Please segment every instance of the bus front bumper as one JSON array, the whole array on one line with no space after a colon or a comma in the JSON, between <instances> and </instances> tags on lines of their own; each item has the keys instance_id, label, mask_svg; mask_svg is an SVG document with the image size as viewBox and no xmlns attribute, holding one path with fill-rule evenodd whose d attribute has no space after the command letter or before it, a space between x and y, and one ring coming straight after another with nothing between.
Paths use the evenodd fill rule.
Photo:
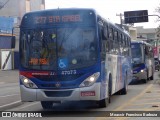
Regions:
<instances>
[{"instance_id":1,"label":"bus front bumper","mask_svg":"<svg viewBox=\"0 0 160 120\"><path fill-rule=\"evenodd\" d=\"M139 72L135 74L134 72L132 79L133 81L136 80L142 80L147 79L147 72L146 71L140 72Z\"/></svg>"},{"instance_id":2,"label":"bus front bumper","mask_svg":"<svg viewBox=\"0 0 160 120\"><path fill-rule=\"evenodd\" d=\"M20 85L21 96L21 100L24 102L39 101L51 101L55 102L68 101L72 101L89 100L100 100L100 83L96 83L89 87L87 87L71 89L51 90L53 89L31 89L27 88L23 85Z\"/></svg>"}]
</instances>

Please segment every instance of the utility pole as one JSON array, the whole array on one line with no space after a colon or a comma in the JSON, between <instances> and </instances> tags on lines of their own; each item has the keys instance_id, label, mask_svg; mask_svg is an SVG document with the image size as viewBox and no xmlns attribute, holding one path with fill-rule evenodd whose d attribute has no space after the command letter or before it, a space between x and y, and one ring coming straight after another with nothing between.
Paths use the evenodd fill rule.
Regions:
<instances>
[{"instance_id":1,"label":"utility pole","mask_svg":"<svg viewBox=\"0 0 160 120\"><path fill-rule=\"evenodd\" d=\"M120 25L122 29L123 26L123 21L122 17L125 15L121 13L119 14L117 14L115 15L120 17Z\"/></svg>"}]
</instances>

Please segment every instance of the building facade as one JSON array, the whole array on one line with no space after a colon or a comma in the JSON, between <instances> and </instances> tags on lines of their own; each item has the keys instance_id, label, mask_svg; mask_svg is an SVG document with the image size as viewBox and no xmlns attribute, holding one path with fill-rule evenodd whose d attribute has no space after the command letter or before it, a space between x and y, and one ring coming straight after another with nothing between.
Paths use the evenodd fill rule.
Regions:
<instances>
[{"instance_id":1,"label":"building facade","mask_svg":"<svg viewBox=\"0 0 160 120\"><path fill-rule=\"evenodd\" d=\"M19 32L16 27L20 25L22 18L25 13L33 11L44 10L45 8L45 0L8 0L8 1L2 8L1 6L0 13L0 17L10 17L14 19L13 34L15 34L17 39L16 40L16 45L15 50L18 50L18 44L19 42L18 37ZM5 3L1 3L2 6Z\"/></svg>"},{"instance_id":2,"label":"building facade","mask_svg":"<svg viewBox=\"0 0 160 120\"><path fill-rule=\"evenodd\" d=\"M136 40L137 38L137 31L136 27L129 27L129 33L131 37L132 40Z\"/></svg>"},{"instance_id":3,"label":"building facade","mask_svg":"<svg viewBox=\"0 0 160 120\"><path fill-rule=\"evenodd\" d=\"M137 31L137 39L149 41L154 41L159 39L158 33L158 29L156 28L143 28L141 25L140 27L136 27Z\"/></svg>"},{"instance_id":4,"label":"building facade","mask_svg":"<svg viewBox=\"0 0 160 120\"><path fill-rule=\"evenodd\" d=\"M0 16L10 17L14 17L15 19L15 23L20 24L20 22L23 16L26 12L41 10L45 9L45 0L7 0L9 1L5 4L5 1L4 3L0 3L2 4L0 5L6 4L0 9Z\"/></svg>"},{"instance_id":5,"label":"building facade","mask_svg":"<svg viewBox=\"0 0 160 120\"><path fill-rule=\"evenodd\" d=\"M17 59L19 57L17 56L19 49L19 30L18 26L20 25L22 18L25 13L33 11L44 10L45 8L45 0L5 0L1 0L0 3L0 41L1 45L0 52L0 66L1 70L3 67L5 70L5 66L7 66L7 64L11 64L11 63L7 62L11 59L9 58L12 57L13 57L12 65L12 66L10 67L14 69L16 65L14 64L19 64ZM14 45L11 41L12 41L12 37L10 37L14 35L16 39L15 38L15 47L13 48L11 47L14 46ZM11 44L12 46L10 47L7 46L6 48L6 44ZM8 54L4 55L3 55L6 51L6 54L8 50L9 51ZM2 57L7 56L8 55L7 59ZM6 43L6 41L10 41L10 42ZM11 54L9 53L13 53L14 55ZM11 31L13 32L10 32Z\"/></svg>"}]
</instances>

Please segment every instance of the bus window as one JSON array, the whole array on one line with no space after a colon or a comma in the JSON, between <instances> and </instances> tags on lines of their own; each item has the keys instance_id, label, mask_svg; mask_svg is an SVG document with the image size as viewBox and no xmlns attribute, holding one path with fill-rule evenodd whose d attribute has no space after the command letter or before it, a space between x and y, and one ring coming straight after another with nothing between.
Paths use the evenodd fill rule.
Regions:
<instances>
[{"instance_id":1,"label":"bus window","mask_svg":"<svg viewBox=\"0 0 160 120\"><path fill-rule=\"evenodd\" d=\"M102 35L102 40L107 40L108 38L108 27L106 26L105 25L102 29L102 33L101 31Z\"/></svg>"},{"instance_id":2,"label":"bus window","mask_svg":"<svg viewBox=\"0 0 160 120\"><path fill-rule=\"evenodd\" d=\"M118 37L118 33L115 29L114 34L114 38L115 50L115 54L118 54L119 52L119 44Z\"/></svg>"},{"instance_id":3,"label":"bus window","mask_svg":"<svg viewBox=\"0 0 160 120\"><path fill-rule=\"evenodd\" d=\"M113 40L113 28L109 28L109 39L112 40Z\"/></svg>"}]
</instances>

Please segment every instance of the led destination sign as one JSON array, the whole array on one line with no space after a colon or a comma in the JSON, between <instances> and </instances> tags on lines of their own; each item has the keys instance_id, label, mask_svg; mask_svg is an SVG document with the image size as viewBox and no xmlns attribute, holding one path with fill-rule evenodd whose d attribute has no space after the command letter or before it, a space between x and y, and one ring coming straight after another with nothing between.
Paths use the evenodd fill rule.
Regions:
<instances>
[{"instance_id":1,"label":"led destination sign","mask_svg":"<svg viewBox=\"0 0 160 120\"><path fill-rule=\"evenodd\" d=\"M21 27L40 27L41 25L45 26L50 27L54 25L55 26L61 24L69 25L74 24L80 25L81 24L89 26L90 25L95 25L96 21L96 15L94 11L90 10L72 10L51 10L49 11L45 10L47 11L35 12L25 14L22 20Z\"/></svg>"},{"instance_id":2,"label":"led destination sign","mask_svg":"<svg viewBox=\"0 0 160 120\"><path fill-rule=\"evenodd\" d=\"M82 19L80 15L67 15L63 16L36 16L34 20L35 20L34 23L37 24L41 24L52 23L67 22L82 22Z\"/></svg>"}]
</instances>

